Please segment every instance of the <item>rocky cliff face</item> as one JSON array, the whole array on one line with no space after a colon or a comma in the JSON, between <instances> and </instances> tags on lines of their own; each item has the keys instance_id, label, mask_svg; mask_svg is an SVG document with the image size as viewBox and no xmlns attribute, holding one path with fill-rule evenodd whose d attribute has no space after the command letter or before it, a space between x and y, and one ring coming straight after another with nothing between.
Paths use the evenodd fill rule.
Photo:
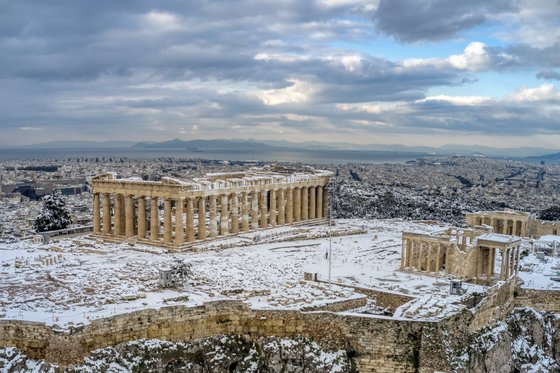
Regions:
<instances>
[{"instance_id":1,"label":"rocky cliff face","mask_svg":"<svg viewBox=\"0 0 560 373\"><path fill-rule=\"evenodd\" d=\"M468 343L456 352L459 363L456 371L479 373L504 373L517 372L521 373L538 372L560 372L560 315L548 313L542 314L530 308L518 308L504 321L500 322L493 326L485 329L470 338Z\"/></svg>"},{"instance_id":2,"label":"rocky cliff face","mask_svg":"<svg viewBox=\"0 0 560 373\"><path fill-rule=\"evenodd\" d=\"M169 342L158 340L140 340L126 343L113 347L97 350L91 353L78 365L64 369L44 362L29 359L12 348L0 349L0 371L9 373L16 372L90 372L176 372L209 373L236 372L356 372L352 359L345 351L326 352L315 343L305 339L283 339L272 337L264 338L254 341L248 340L240 336L217 336L190 342Z\"/></svg>"}]
</instances>

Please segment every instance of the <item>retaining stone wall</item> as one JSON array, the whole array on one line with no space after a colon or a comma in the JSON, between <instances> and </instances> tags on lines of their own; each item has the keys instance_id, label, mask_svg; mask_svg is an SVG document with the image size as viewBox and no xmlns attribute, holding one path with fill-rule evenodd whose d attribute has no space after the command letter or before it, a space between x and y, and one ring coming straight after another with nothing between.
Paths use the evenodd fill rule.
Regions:
<instances>
[{"instance_id":1,"label":"retaining stone wall","mask_svg":"<svg viewBox=\"0 0 560 373\"><path fill-rule=\"evenodd\" d=\"M306 312L283 310L252 310L240 301L221 301L190 308L182 306L166 307L158 310L150 309L93 321L89 325L64 333L57 333L43 323L0 320L0 346L15 346L34 359L57 355L48 350L53 346L65 344L57 342L72 340L76 343L65 343L79 350L83 355L92 350L142 338L154 338L172 341L198 339L220 334L238 334L253 338L264 336L276 336L282 338L301 336L314 340L326 349L346 349L354 352L357 364L361 372L431 372L435 370L448 371L445 360L422 342L426 333L430 335L437 335L437 323L400 320L383 317L373 317L325 312Z\"/></svg>"}]
</instances>

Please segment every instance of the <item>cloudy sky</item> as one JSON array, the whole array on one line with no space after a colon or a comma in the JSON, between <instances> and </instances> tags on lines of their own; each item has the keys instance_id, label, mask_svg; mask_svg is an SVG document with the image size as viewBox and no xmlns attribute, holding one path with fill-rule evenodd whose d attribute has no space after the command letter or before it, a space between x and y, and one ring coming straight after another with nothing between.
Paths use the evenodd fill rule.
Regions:
<instances>
[{"instance_id":1,"label":"cloudy sky","mask_svg":"<svg viewBox=\"0 0 560 373\"><path fill-rule=\"evenodd\" d=\"M0 144L13 145L63 139L100 140L148 140L230 138L420 145L475 144L500 147L529 146L560 148L560 0L306 0L173 1L109 0L0 0Z\"/></svg>"}]
</instances>

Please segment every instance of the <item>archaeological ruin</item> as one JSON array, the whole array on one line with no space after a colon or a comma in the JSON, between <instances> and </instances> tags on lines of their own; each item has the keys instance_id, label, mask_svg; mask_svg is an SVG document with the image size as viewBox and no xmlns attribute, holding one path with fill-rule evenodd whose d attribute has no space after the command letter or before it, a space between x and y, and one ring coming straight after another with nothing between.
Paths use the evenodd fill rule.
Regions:
<instances>
[{"instance_id":1,"label":"archaeological ruin","mask_svg":"<svg viewBox=\"0 0 560 373\"><path fill-rule=\"evenodd\" d=\"M488 227L478 227L474 229L453 227L433 233L403 232L402 239L401 270L414 270L426 273L438 274L442 270L456 278L480 284L492 284L499 280L508 280L518 273L521 238L507 235L491 233L492 229ZM497 256L501 257L499 273L495 266Z\"/></svg>"},{"instance_id":2,"label":"archaeological ruin","mask_svg":"<svg viewBox=\"0 0 560 373\"><path fill-rule=\"evenodd\" d=\"M538 219L528 213L506 209L502 211L484 211L472 213L467 213L465 217L467 225L473 227L485 225L492 227L494 232L522 237L526 237L539 238L545 235L558 235L560 231L560 221L547 221Z\"/></svg>"},{"instance_id":3,"label":"archaeological ruin","mask_svg":"<svg viewBox=\"0 0 560 373\"><path fill-rule=\"evenodd\" d=\"M332 175L330 171L316 170L309 167L294 169L282 167L253 168L245 172L208 174L203 178L184 180L164 177L159 181L145 181L138 178L118 179L114 173L107 173L96 176L92 179L94 235L107 240L136 242L173 248L179 248L196 241L288 224L314 224L325 222L328 215L328 193L326 187Z\"/></svg>"}]
</instances>

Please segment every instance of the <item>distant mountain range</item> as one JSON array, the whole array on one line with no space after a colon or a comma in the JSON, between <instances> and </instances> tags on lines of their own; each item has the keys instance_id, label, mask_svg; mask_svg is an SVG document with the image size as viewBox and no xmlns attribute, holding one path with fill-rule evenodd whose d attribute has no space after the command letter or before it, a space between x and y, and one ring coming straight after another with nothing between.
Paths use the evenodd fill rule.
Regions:
<instances>
[{"instance_id":1,"label":"distant mountain range","mask_svg":"<svg viewBox=\"0 0 560 373\"><path fill-rule=\"evenodd\" d=\"M273 150L288 149L311 150L331 150L372 151L406 153L418 153L434 155L480 155L493 157L522 158L526 157L535 160L560 160L560 152L556 149L546 149L535 147L507 148L496 148L483 146L450 144L440 147L416 146L408 146L397 144L355 144L339 142L324 143L320 142L296 142L269 140L257 140L253 139L243 140L234 139L230 140L219 139L207 140L196 139L190 140L173 139L168 141L158 142L108 141L103 142L91 141L57 141L21 146L5 146L4 149L107 149L116 148L120 149L155 150L185 150L189 151L232 150Z\"/></svg>"},{"instance_id":2,"label":"distant mountain range","mask_svg":"<svg viewBox=\"0 0 560 373\"><path fill-rule=\"evenodd\" d=\"M538 160L551 161L560 161L560 152L555 153L538 156L533 156L527 158L529 158Z\"/></svg>"}]
</instances>

